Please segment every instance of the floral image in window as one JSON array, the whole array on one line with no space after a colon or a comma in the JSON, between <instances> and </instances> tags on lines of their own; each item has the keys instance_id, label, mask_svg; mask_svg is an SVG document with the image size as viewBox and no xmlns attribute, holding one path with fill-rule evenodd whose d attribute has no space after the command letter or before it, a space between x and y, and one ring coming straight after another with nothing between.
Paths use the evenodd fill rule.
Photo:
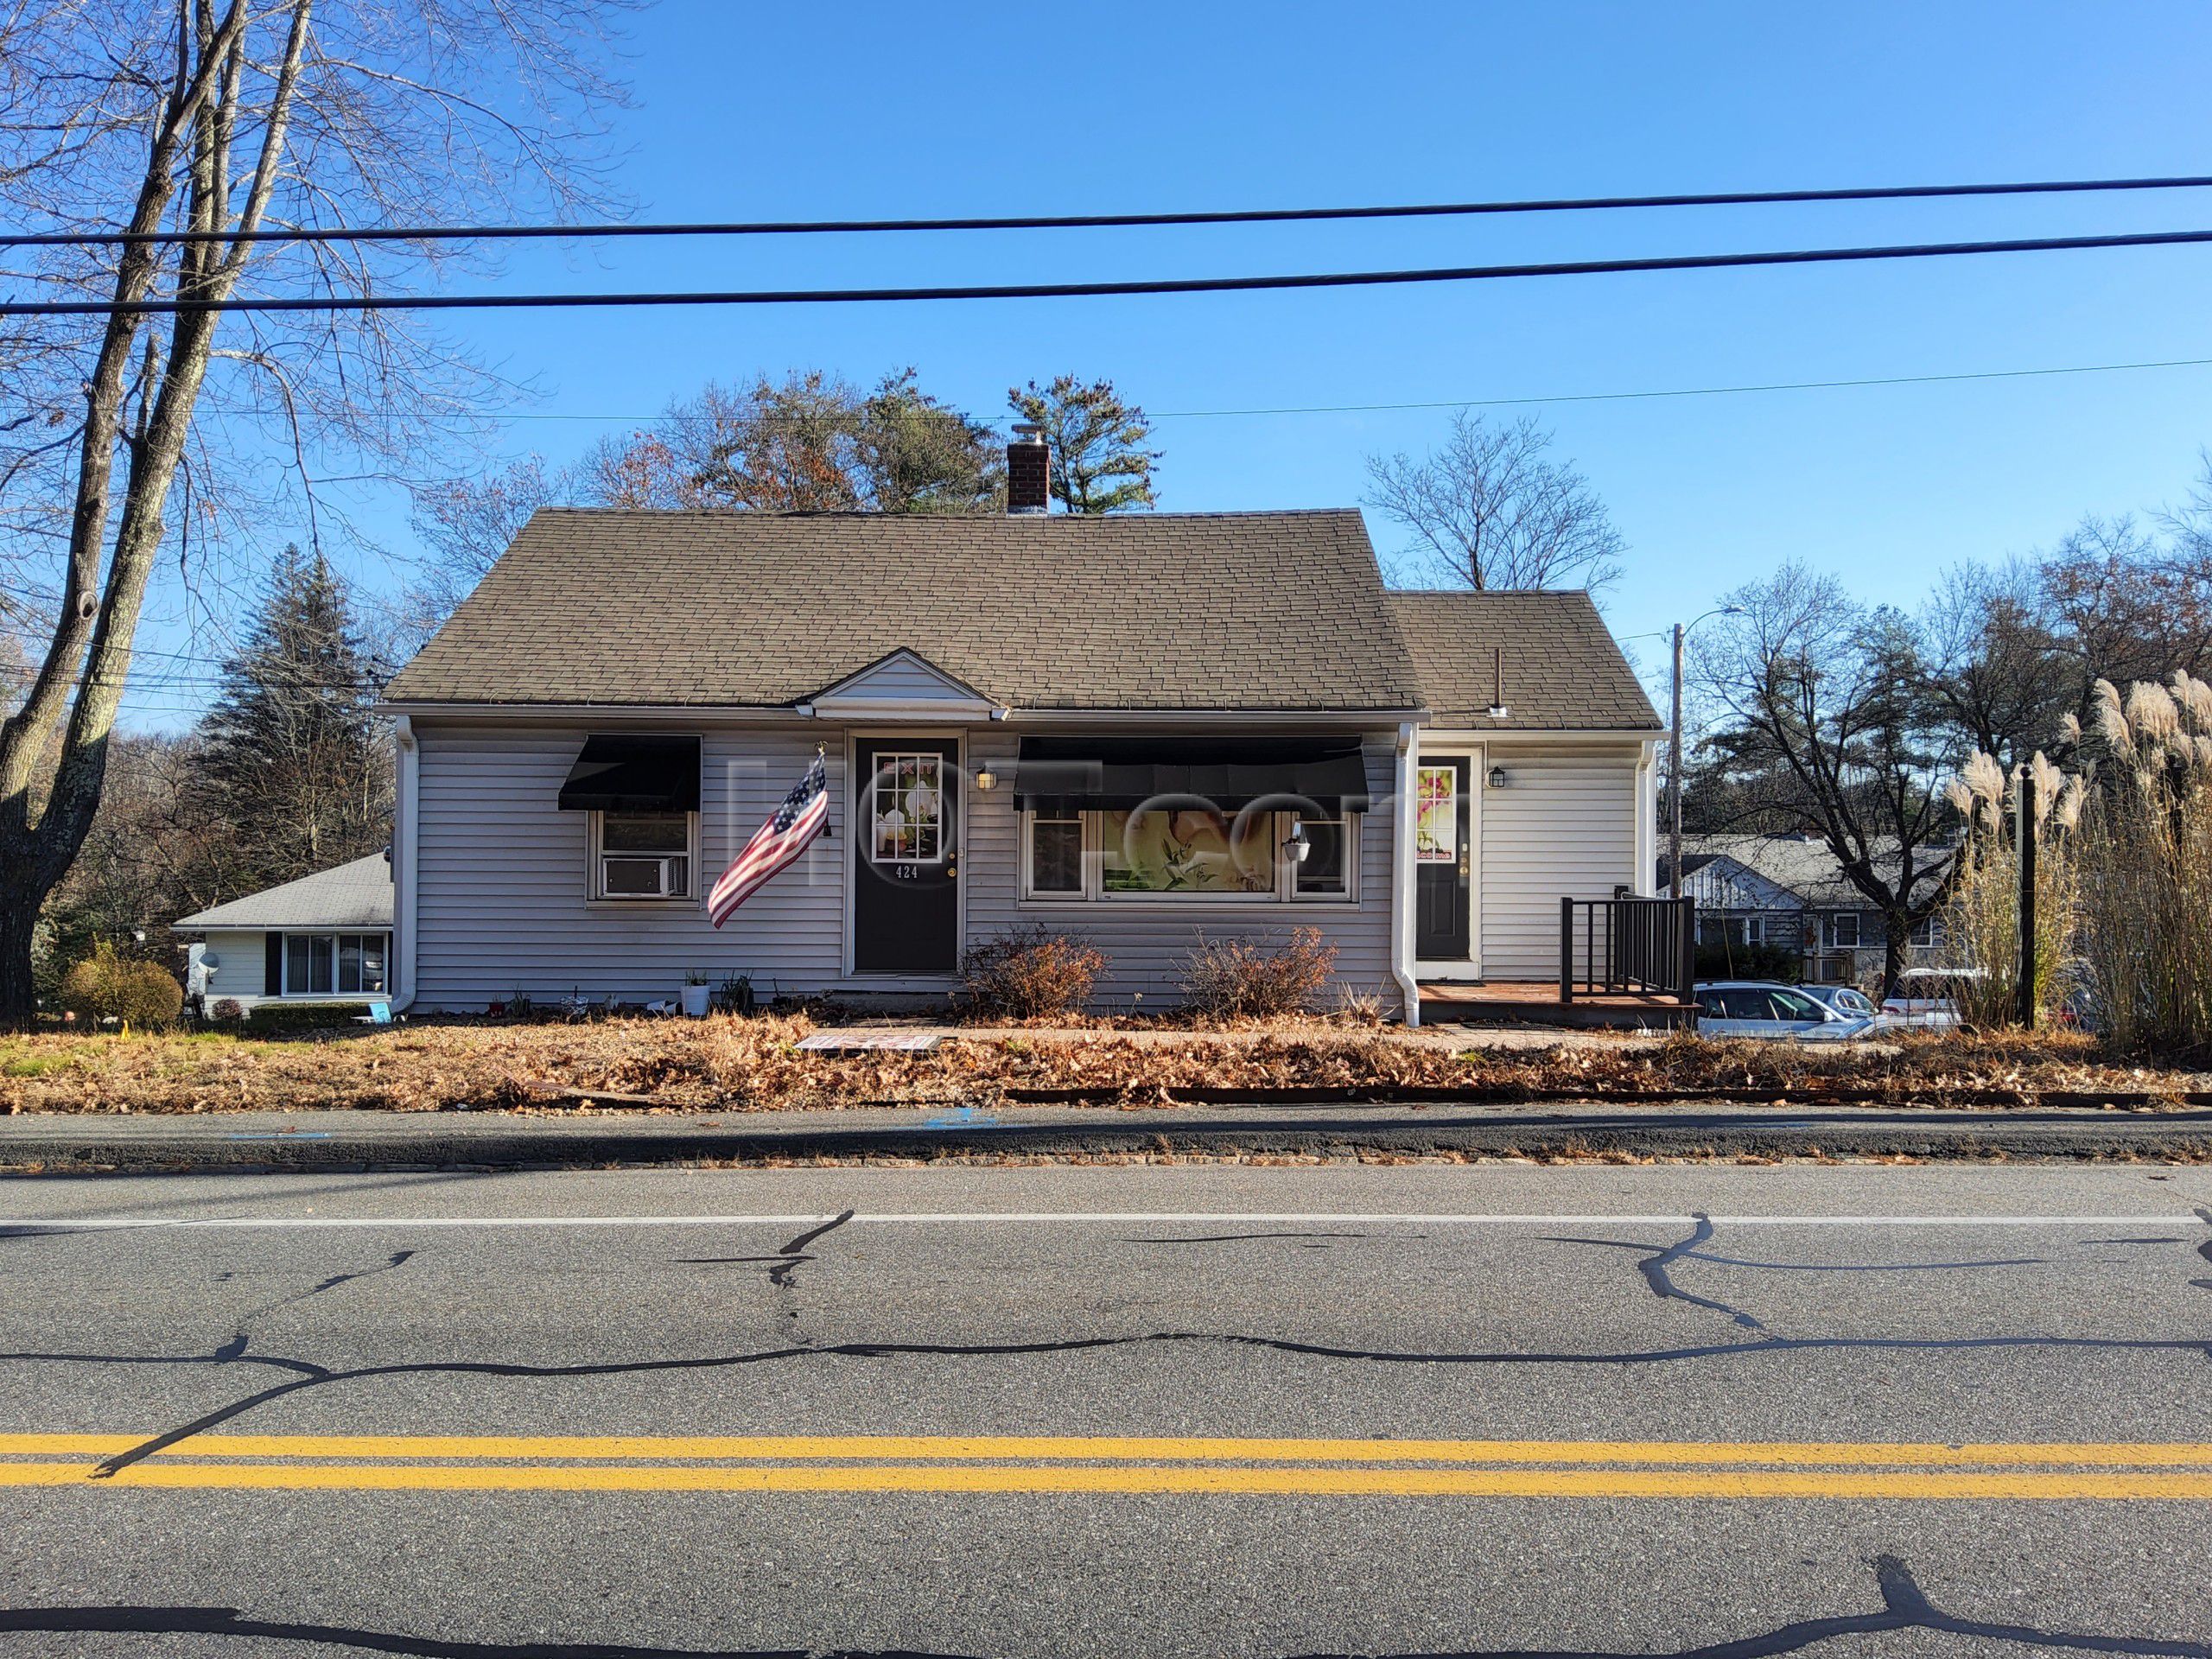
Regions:
<instances>
[{"instance_id":1,"label":"floral image in window","mask_svg":"<svg viewBox=\"0 0 2212 1659\"><path fill-rule=\"evenodd\" d=\"M1454 766L1423 766L1417 768L1416 791L1415 855L1417 862L1453 862L1457 859L1458 804L1458 772Z\"/></svg>"},{"instance_id":2,"label":"floral image in window","mask_svg":"<svg viewBox=\"0 0 2212 1659\"><path fill-rule=\"evenodd\" d=\"M1103 887L1107 893L1272 894L1276 886L1274 816L1264 812L1247 815L1243 822L1217 810L1103 812Z\"/></svg>"},{"instance_id":3,"label":"floral image in window","mask_svg":"<svg viewBox=\"0 0 2212 1659\"><path fill-rule=\"evenodd\" d=\"M875 861L938 862L943 855L943 756L934 753L884 753L878 756L872 791L873 857Z\"/></svg>"}]
</instances>

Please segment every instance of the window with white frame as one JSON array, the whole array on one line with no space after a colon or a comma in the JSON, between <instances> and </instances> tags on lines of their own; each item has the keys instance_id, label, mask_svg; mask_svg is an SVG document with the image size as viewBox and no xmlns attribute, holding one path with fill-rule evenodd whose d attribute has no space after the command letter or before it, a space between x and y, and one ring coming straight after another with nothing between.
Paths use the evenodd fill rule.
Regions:
<instances>
[{"instance_id":1,"label":"window with white frame","mask_svg":"<svg viewBox=\"0 0 2212 1659\"><path fill-rule=\"evenodd\" d=\"M1937 918L1932 914L1912 924L1909 931L1909 940L1911 946L1923 949L1930 948L1939 943L1940 929Z\"/></svg>"},{"instance_id":2,"label":"window with white frame","mask_svg":"<svg viewBox=\"0 0 2212 1659\"><path fill-rule=\"evenodd\" d=\"M607 811L591 814L593 899L614 901L684 899L693 895L697 814L683 812L630 813Z\"/></svg>"},{"instance_id":3,"label":"window with white frame","mask_svg":"<svg viewBox=\"0 0 2212 1659\"><path fill-rule=\"evenodd\" d=\"M1168 810L1033 811L1023 813L1023 896L1036 901L1260 903L1356 900L1357 814L1325 817L1289 811L1233 813L1193 809ZM1291 855L1292 828L1301 823L1307 850L1302 861Z\"/></svg>"},{"instance_id":4,"label":"window with white frame","mask_svg":"<svg viewBox=\"0 0 2212 1659\"><path fill-rule=\"evenodd\" d=\"M1831 947L1837 950L1857 949L1860 943L1860 917L1856 912L1839 912L1829 917L1829 932Z\"/></svg>"},{"instance_id":5,"label":"window with white frame","mask_svg":"<svg viewBox=\"0 0 2212 1659\"><path fill-rule=\"evenodd\" d=\"M317 996L384 994L387 989L386 969L389 936L383 933L315 933L287 932L283 940L281 996Z\"/></svg>"}]
</instances>

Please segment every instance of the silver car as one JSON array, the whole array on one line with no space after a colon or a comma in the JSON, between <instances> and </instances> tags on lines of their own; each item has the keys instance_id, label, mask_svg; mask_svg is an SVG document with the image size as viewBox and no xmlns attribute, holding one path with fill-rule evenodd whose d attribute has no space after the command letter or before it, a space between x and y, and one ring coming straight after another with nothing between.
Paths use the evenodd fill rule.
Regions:
<instances>
[{"instance_id":1,"label":"silver car","mask_svg":"<svg viewBox=\"0 0 2212 1659\"><path fill-rule=\"evenodd\" d=\"M1842 984L1805 984L1796 988L1848 1018L1883 1019L1882 1010L1861 991L1852 986Z\"/></svg>"},{"instance_id":2,"label":"silver car","mask_svg":"<svg viewBox=\"0 0 2212 1659\"><path fill-rule=\"evenodd\" d=\"M1877 1016L1845 1014L1798 987L1763 981L1724 981L1698 984L1694 992L1700 1012L1698 1029L1701 1034L1716 1037L1745 1037L1779 1040L1816 1041L1853 1040L1866 1036L1880 1027Z\"/></svg>"}]
</instances>

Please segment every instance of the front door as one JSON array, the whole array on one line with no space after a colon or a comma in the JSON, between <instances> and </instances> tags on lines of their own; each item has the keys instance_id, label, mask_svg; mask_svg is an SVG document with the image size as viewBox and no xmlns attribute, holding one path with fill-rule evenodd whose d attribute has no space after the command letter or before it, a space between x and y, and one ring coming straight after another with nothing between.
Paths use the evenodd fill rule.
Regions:
<instances>
[{"instance_id":1,"label":"front door","mask_svg":"<svg viewBox=\"0 0 2212 1659\"><path fill-rule=\"evenodd\" d=\"M1440 759L1418 765L1415 772L1415 955L1422 962L1466 961L1471 957L1471 912L1472 804L1469 796L1471 760Z\"/></svg>"},{"instance_id":2,"label":"front door","mask_svg":"<svg viewBox=\"0 0 2212 1659\"><path fill-rule=\"evenodd\" d=\"M886 739L860 741L855 752L854 812L854 972L861 974L942 975L953 972L958 964L958 744L955 740Z\"/></svg>"}]
</instances>

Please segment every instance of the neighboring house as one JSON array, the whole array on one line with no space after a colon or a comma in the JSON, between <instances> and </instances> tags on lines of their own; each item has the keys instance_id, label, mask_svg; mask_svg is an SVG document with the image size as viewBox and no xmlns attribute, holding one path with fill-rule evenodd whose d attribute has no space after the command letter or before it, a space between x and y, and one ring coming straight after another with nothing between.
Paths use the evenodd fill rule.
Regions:
<instances>
[{"instance_id":1,"label":"neighboring house","mask_svg":"<svg viewBox=\"0 0 2212 1659\"><path fill-rule=\"evenodd\" d=\"M1800 835L1685 836L1683 845L1684 893L1697 902L1699 944L1708 948L1781 948L1799 958L1804 980L1823 983L1859 982L1878 977L1885 968L1885 925L1883 915L1844 877L1840 864L1822 838ZM1941 917L1933 915L1914 926L1910 943L1915 950L1932 950L1942 942ZM1948 867L1949 854L1940 848L1923 848L1919 860ZM1897 860L1893 848L1877 855L1878 864L1893 880ZM1663 857L1656 868L1661 890L1667 886L1668 873Z\"/></svg>"},{"instance_id":2,"label":"neighboring house","mask_svg":"<svg viewBox=\"0 0 2212 1659\"><path fill-rule=\"evenodd\" d=\"M1021 498L1031 467L1016 467L1016 509L992 517L543 510L385 693L399 737L396 987L401 1007L476 1010L517 993L640 1001L672 995L686 971L749 976L760 994L944 996L976 944L1034 925L1078 937L1104 954L1101 1007L1172 1005L1185 961L1203 940L1279 941L1310 925L1336 944L1338 987L1402 1011L1421 978L1556 979L1560 897L1611 898L1653 868L1655 715L1586 594L1389 593L1357 511L1065 517ZM829 830L715 931L701 898L820 750L830 777Z\"/></svg>"},{"instance_id":3,"label":"neighboring house","mask_svg":"<svg viewBox=\"0 0 2212 1659\"><path fill-rule=\"evenodd\" d=\"M206 938L192 950L192 980L210 1009L227 998L248 1014L262 1001L360 1003L389 996L394 883L387 855L378 853L180 918L173 926L180 932L202 932Z\"/></svg>"}]
</instances>

